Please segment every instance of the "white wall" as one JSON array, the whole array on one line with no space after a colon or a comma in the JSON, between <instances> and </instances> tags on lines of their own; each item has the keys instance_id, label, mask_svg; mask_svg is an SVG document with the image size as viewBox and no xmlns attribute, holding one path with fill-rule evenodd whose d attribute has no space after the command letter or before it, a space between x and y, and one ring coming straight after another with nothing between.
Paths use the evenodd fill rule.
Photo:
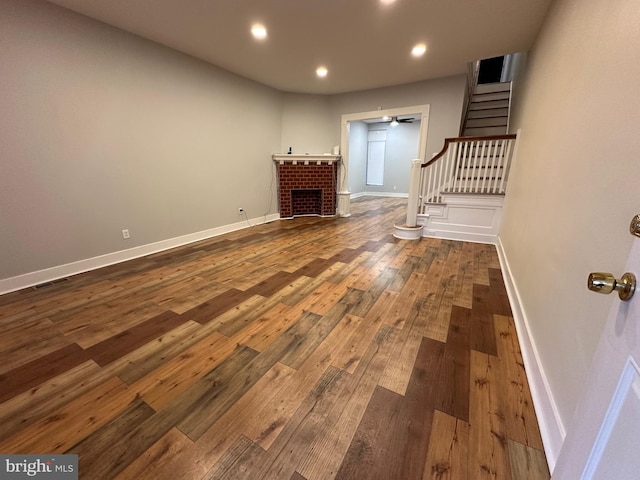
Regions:
<instances>
[{"instance_id":1,"label":"white wall","mask_svg":"<svg viewBox=\"0 0 640 480\"><path fill-rule=\"evenodd\" d=\"M343 114L375 111L379 108L384 109L406 107L426 104L430 104L426 157L431 158L433 154L440 151L446 137L458 137L462 107L467 78L463 75L459 75L410 84L331 96L330 101L331 120L330 125L333 130L333 137L337 143L340 138L340 121Z\"/></svg>"},{"instance_id":2,"label":"white wall","mask_svg":"<svg viewBox=\"0 0 640 480\"><path fill-rule=\"evenodd\" d=\"M0 0L0 246L0 279L240 221L236 209L242 206L253 217L278 208L270 188L272 165L270 154L281 148L282 94L171 50L52 5L40 1ZM120 230L130 228L131 240L123 241Z\"/></svg>"},{"instance_id":3,"label":"white wall","mask_svg":"<svg viewBox=\"0 0 640 480\"><path fill-rule=\"evenodd\" d=\"M307 95L287 93L283 95L282 131L281 152L286 153L291 146L294 153L308 153L312 154L331 153L333 145L339 145L339 141L334 140L330 126L329 97L324 95Z\"/></svg>"},{"instance_id":4,"label":"white wall","mask_svg":"<svg viewBox=\"0 0 640 480\"><path fill-rule=\"evenodd\" d=\"M412 159L418 158L420 131L420 121L416 121L412 123L402 123L396 126L373 124L369 124L369 130L386 130L386 141L383 185L378 186L374 185L365 185L366 191L371 192L397 194L408 194L409 179Z\"/></svg>"},{"instance_id":5,"label":"white wall","mask_svg":"<svg viewBox=\"0 0 640 480\"><path fill-rule=\"evenodd\" d=\"M562 422L568 424L583 389L588 369L609 309L618 299L613 295L607 297L586 291L586 279L589 271L609 271L621 276L632 239L628 232L629 220L640 211L640 140L639 129L640 88L640 11L637 0L559 0L553 4L529 58L527 73L514 109L513 128L521 128L519 153L512 173L500 237L513 272L534 341Z\"/></svg>"},{"instance_id":6,"label":"white wall","mask_svg":"<svg viewBox=\"0 0 640 480\"><path fill-rule=\"evenodd\" d=\"M368 151L368 139L367 141L368 126L365 122L350 122L349 141L349 189L352 194L358 194L367 191L366 182L366 167Z\"/></svg>"}]
</instances>

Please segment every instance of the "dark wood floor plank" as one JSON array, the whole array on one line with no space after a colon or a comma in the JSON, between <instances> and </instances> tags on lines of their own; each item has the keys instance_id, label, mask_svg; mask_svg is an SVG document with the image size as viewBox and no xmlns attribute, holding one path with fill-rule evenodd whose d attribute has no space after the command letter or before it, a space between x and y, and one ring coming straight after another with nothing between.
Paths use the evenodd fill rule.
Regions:
<instances>
[{"instance_id":1,"label":"dark wood floor plank","mask_svg":"<svg viewBox=\"0 0 640 480\"><path fill-rule=\"evenodd\" d=\"M150 341L163 335L185 322L184 318L171 311L168 311L146 321L90 347L85 351L99 365L104 366L123 356Z\"/></svg>"},{"instance_id":2,"label":"dark wood floor plank","mask_svg":"<svg viewBox=\"0 0 640 480\"><path fill-rule=\"evenodd\" d=\"M191 309L182 314L185 320L191 320L203 324L207 323L216 317L237 305L253 295L248 292L235 289L230 289Z\"/></svg>"},{"instance_id":3,"label":"dark wood floor plank","mask_svg":"<svg viewBox=\"0 0 640 480\"><path fill-rule=\"evenodd\" d=\"M455 306L452 310L449 332L443 355L443 361L438 374L437 389L434 396L434 404L435 408L447 414L467 422L469 421L469 394L470 360L469 319L472 311Z\"/></svg>"},{"instance_id":4,"label":"dark wood floor plank","mask_svg":"<svg viewBox=\"0 0 640 480\"><path fill-rule=\"evenodd\" d=\"M204 337L208 336L208 332L195 322L187 321L170 331L158 337L153 341L129 353L109 364L109 370L125 382L130 385L159 367L169 360L174 358Z\"/></svg>"},{"instance_id":5,"label":"dark wood floor plank","mask_svg":"<svg viewBox=\"0 0 640 480\"><path fill-rule=\"evenodd\" d=\"M376 387L379 379L389 358L391 342L389 341L392 329L385 325L378 332L353 374L345 377L344 385L327 415L321 425L311 431L306 431L301 426L296 436L308 437L312 438L304 450L304 454L298 464L297 471L309 480L316 480L334 477L340 467L343 457L346 452ZM299 448L298 441L295 448Z\"/></svg>"},{"instance_id":6,"label":"dark wood floor plank","mask_svg":"<svg viewBox=\"0 0 640 480\"><path fill-rule=\"evenodd\" d=\"M307 276L308 277L316 277L323 272L328 268L336 262L327 259L317 258L295 271L294 274Z\"/></svg>"},{"instance_id":7,"label":"dark wood floor plank","mask_svg":"<svg viewBox=\"0 0 640 480\"><path fill-rule=\"evenodd\" d=\"M182 402L181 408L184 412L176 426L194 441L198 438L232 405L234 401L241 397L244 392L239 388L246 388L246 383L251 373L258 379L263 373L261 371L259 375L245 368L259 353L246 347L238 347L232 355L215 368L209 372L199 381L187 391L191 397L189 402ZM179 397L164 408L169 409L182 399ZM244 369L245 375L239 375Z\"/></svg>"},{"instance_id":8,"label":"dark wood floor plank","mask_svg":"<svg viewBox=\"0 0 640 480\"><path fill-rule=\"evenodd\" d=\"M137 400L119 415L65 452L69 454L77 454L79 461L79 470L84 478L105 478L117 471L121 471L123 461L122 454L128 451L127 442L123 441L129 434L131 429L136 429L146 420L155 414L154 410L142 400ZM118 448L114 448L113 439L118 438ZM133 453L133 459L139 454Z\"/></svg>"},{"instance_id":9,"label":"dark wood floor plank","mask_svg":"<svg viewBox=\"0 0 640 480\"><path fill-rule=\"evenodd\" d=\"M33 360L19 367L0 375L0 403L5 401L20 393L24 392L44 382L49 379L75 367L86 361L90 358L88 354L76 344L70 344L41 357Z\"/></svg>"},{"instance_id":10,"label":"dark wood floor plank","mask_svg":"<svg viewBox=\"0 0 640 480\"><path fill-rule=\"evenodd\" d=\"M444 353L444 344L428 339L424 339L420 348L410 382L404 397L378 387L364 415L338 473L336 479L361 479L388 478L421 479L426 459L434 408L430 400L430 390L435 383ZM380 422L379 418L386 418L386 422ZM375 454L384 451L384 456Z\"/></svg>"},{"instance_id":11,"label":"dark wood floor plank","mask_svg":"<svg viewBox=\"0 0 640 480\"><path fill-rule=\"evenodd\" d=\"M497 350L492 308L492 296L490 291L490 287L474 284L473 287L473 301L471 311L470 326L471 330L470 334L471 348L474 350L485 353L489 355L497 356Z\"/></svg>"},{"instance_id":12,"label":"dark wood floor plank","mask_svg":"<svg viewBox=\"0 0 640 480\"><path fill-rule=\"evenodd\" d=\"M247 294L252 295L260 295L264 297L268 297L292 282L300 276L300 274L281 271L258 283L246 291Z\"/></svg>"}]
</instances>

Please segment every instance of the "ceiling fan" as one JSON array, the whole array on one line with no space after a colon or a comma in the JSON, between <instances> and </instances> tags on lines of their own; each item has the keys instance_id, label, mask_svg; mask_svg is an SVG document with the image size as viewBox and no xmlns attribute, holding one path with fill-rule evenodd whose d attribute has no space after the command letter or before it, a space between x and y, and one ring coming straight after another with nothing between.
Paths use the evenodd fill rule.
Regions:
<instances>
[{"instance_id":1,"label":"ceiling fan","mask_svg":"<svg viewBox=\"0 0 640 480\"><path fill-rule=\"evenodd\" d=\"M413 123L413 122L415 118L414 117L406 118L398 118L398 116L394 116L390 117L382 117L381 121L373 122L371 123L389 123L392 125L397 125L401 123Z\"/></svg>"}]
</instances>

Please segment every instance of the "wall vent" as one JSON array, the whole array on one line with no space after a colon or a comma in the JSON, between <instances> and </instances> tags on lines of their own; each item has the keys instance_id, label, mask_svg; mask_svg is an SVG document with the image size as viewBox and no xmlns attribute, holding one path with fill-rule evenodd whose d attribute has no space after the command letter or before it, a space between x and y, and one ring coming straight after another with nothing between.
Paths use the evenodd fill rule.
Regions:
<instances>
[{"instance_id":1,"label":"wall vent","mask_svg":"<svg viewBox=\"0 0 640 480\"><path fill-rule=\"evenodd\" d=\"M47 282L42 283L34 286L31 288L34 290L38 290L47 287L52 286L56 284L65 282L69 280L69 278L65 277L61 278Z\"/></svg>"}]
</instances>

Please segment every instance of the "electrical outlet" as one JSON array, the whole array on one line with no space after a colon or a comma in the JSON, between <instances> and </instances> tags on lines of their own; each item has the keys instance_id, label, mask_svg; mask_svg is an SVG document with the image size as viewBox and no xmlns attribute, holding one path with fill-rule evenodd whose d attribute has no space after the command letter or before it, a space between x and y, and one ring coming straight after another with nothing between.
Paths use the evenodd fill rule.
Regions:
<instances>
[{"instance_id":1,"label":"electrical outlet","mask_svg":"<svg viewBox=\"0 0 640 480\"><path fill-rule=\"evenodd\" d=\"M128 229L123 229L122 231L122 235L123 239L129 239L130 237L130 233Z\"/></svg>"},{"instance_id":2,"label":"electrical outlet","mask_svg":"<svg viewBox=\"0 0 640 480\"><path fill-rule=\"evenodd\" d=\"M244 213L244 208L240 207L238 209L238 214L241 215Z\"/></svg>"}]
</instances>

